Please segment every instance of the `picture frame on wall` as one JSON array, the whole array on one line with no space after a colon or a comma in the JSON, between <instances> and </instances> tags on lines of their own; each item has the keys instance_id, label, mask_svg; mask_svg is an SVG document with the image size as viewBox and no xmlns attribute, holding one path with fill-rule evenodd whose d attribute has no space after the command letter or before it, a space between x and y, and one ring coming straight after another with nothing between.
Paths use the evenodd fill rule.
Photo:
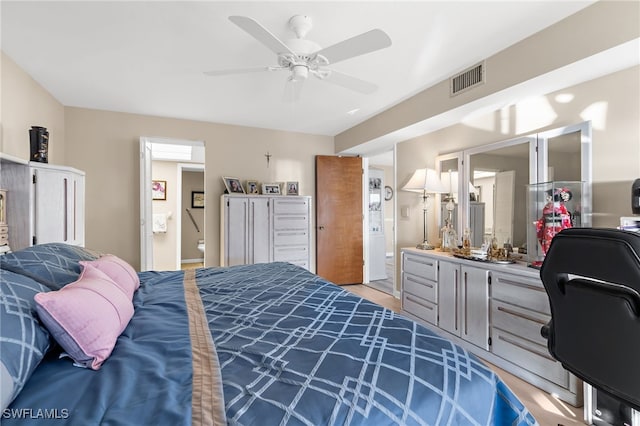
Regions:
<instances>
[{"instance_id":1,"label":"picture frame on wall","mask_svg":"<svg viewBox=\"0 0 640 426\"><path fill-rule=\"evenodd\" d=\"M246 190L247 194L259 194L260 192L258 181L254 180L248 180L246 183Z\"/></svg>"},{"instance_id":2,"label":"picture frame on wall","mask_svg":"<svg viewBox=\"0 0 640 426\"><path fill-rule=\"evenodd\" d=\"M167 182L164 180L152 180L152 200L166 200L166 198Z\"/></svg>"},{"instance_id":3,"label":"picture frame on wall","mask_svg":"<svg viewBox=\"0 0 640 426\"><path fill-rule=\"evenodd\" d=\"M264 183L266 184L262 184L262 193L266 195L280 195L281 193L281 188L279 183Z\"/></svg>"},{"instance_id":4,"label":"picture frame on wall","mask_svg":"<svg viewBox=\"0 0 640 426\"><path fill-rule=\"evenodd\" d=\"M295 196L299 195L299 182L295 181L290 181L286 182L286 195L293 196Z\"/></svg>"},{"instance_id":5,"label":"picture frame on wall","mask_svg":"<svg viewBox=\"0 0 640 426\"><path fill-rule=\"evenodd\" d=\"M194 208L204 208L205 206L205 202L204 191L192 191L191 196L191 207Z\"/></svg>"},{"instance_id":6,"label":"picture frame on wall","mask_svg":"<svg viewBox=\"0 0 640 426\"><path fill-rule=\"evenodd\" d=\"M238 178L230 177L223 177L223 182L224 180L225 187L228 193L231 194L235 193L244 194L245 192L244 188Z\"/></svg>"}]
</instances>

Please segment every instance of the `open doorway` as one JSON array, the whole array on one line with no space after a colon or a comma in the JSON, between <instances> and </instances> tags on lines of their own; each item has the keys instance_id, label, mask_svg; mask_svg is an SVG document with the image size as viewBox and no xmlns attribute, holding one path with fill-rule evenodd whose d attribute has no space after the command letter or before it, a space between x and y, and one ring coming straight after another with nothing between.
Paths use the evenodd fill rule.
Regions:
<instances>
[{"instance_id":1,"label":"open doorway","mask_svg":"<svg viewBox=\"0 0 640 426\"><path fill-rule=\"evenodd\" d=\"M204 205L198 209L199 214L194 215L191 205L191 197L199 198L199 193L204 194L204 142L162 138L140 137L140 159L141 245L141 270L175 270L181 268L183 256L183 230L189 226L194 227L193 222L198 226L200 238L194 239L193 244L196 250L201 238L202 246L201 258L204 259ZM202 186L189 185L188 194L183 191L183 171L196 171L202 174ZM199 225L196 216L201 216ZM190 221L193 215L194 221ZM188 259L200 259L192 257Z\"/></svg>"},{"instance_id":2,"label":"open doorway","mask_svg":"<svg viewBox=\"0 0 640 426\"><path fill-rule=\"evenodd\" d=\"M395 231L394 227L395 219L395 188L394 151L391 150L380 154L368 157L368 183L364 186L369 190L365 193L368 209L368 240L368 268L367 281L365 285L398 297L399 295L395 287Z\"/></svg>"}]
</instances>

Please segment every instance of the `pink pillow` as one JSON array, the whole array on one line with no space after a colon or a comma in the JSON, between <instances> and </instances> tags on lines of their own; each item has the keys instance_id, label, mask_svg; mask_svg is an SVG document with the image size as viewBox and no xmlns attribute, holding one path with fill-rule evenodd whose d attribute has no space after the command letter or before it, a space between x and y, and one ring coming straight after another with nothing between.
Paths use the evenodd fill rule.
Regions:
<instances>
[{"instance_id":1,"label":"pink pillow","mask_svg":"<svg viewBox=\"0 0 640 426\"><path fill-rule=\"evenodd\" d=\"M135 309L129 296L105 274L90 264L86 264L78 280L64 287L61 290L35 294L36 309L41 320L55 339L75 362L76 365L97 370L110 355L119 336L125 328L133 315Z\"/></svg>"},{"instance_id":2,"label":"pink pillow","mask_svg":"<svg viewBox=\"0 0 640 426\"><path fill-rule=\"evenodd\" d=\"M123 290L131 300L133 297L133 293L139 288L140 284L139 278L135 270L125 261L113 255L107 254L95 260L89 261L80 261L80 265L91 265L104 273L115 282L115 284Z\"/></svg>"}]
</instances>

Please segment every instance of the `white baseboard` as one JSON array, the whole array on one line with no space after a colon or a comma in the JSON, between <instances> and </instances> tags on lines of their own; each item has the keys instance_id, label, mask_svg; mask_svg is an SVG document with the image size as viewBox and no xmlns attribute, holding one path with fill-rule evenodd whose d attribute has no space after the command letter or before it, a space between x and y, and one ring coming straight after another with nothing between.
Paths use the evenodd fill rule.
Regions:
<instances>
[{"instance_id":1,"label":"white baseboard","mask_svg":"<svg viewBox=\"0 0 640 426\"><path fill-rule=\"evenodd\" d=\"M182 263L186 264L191 263L202 263L204 262L204 258L200 258L198 259L182 259L181 262Z\"/></svg>"}]
</instances>

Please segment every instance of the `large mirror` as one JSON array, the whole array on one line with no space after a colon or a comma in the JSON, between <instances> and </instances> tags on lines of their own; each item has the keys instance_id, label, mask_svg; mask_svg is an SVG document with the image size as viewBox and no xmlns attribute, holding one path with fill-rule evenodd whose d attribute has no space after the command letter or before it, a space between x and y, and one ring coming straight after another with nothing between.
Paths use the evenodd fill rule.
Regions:
<instances>
[{"instance_id":1,"label":"large mirror","mask_svg":"<svg viewBox=\"0 0 640 426\"><path fill-rule=\"evenodd\" d=\"M526 225L527 215L526 205L527 185L536 180L536 162L532 155L535 151L536 137L525 137L480 147L466 152L466 173L474 191L470 193L467 209L468 214L467 223L471 233L471 244L476 248L495 237L500 246L508 242L515 247L526 247L527 229Z\"/></svg>"},{"instance_id":2,"label":"large mirror","mask_svg":"<svg viewBox=\"0 0 640 426\"><path fill-rule=\"evenodd\" d=\"M508 242L515 247L527 248L528 216L527 184L556 181L580 181L585 184L581 196L581 226L591 226L591 126L589 121L578 124L555 129L528 136L469 149L461 153L464 160L464 174L471 184L468 188L460 182L459 188L461 192L460 205L465 214L458 226L471 229L472 246L480 246L485 241L496 238L500 246Z\"/></svg>"}]
</instances>

